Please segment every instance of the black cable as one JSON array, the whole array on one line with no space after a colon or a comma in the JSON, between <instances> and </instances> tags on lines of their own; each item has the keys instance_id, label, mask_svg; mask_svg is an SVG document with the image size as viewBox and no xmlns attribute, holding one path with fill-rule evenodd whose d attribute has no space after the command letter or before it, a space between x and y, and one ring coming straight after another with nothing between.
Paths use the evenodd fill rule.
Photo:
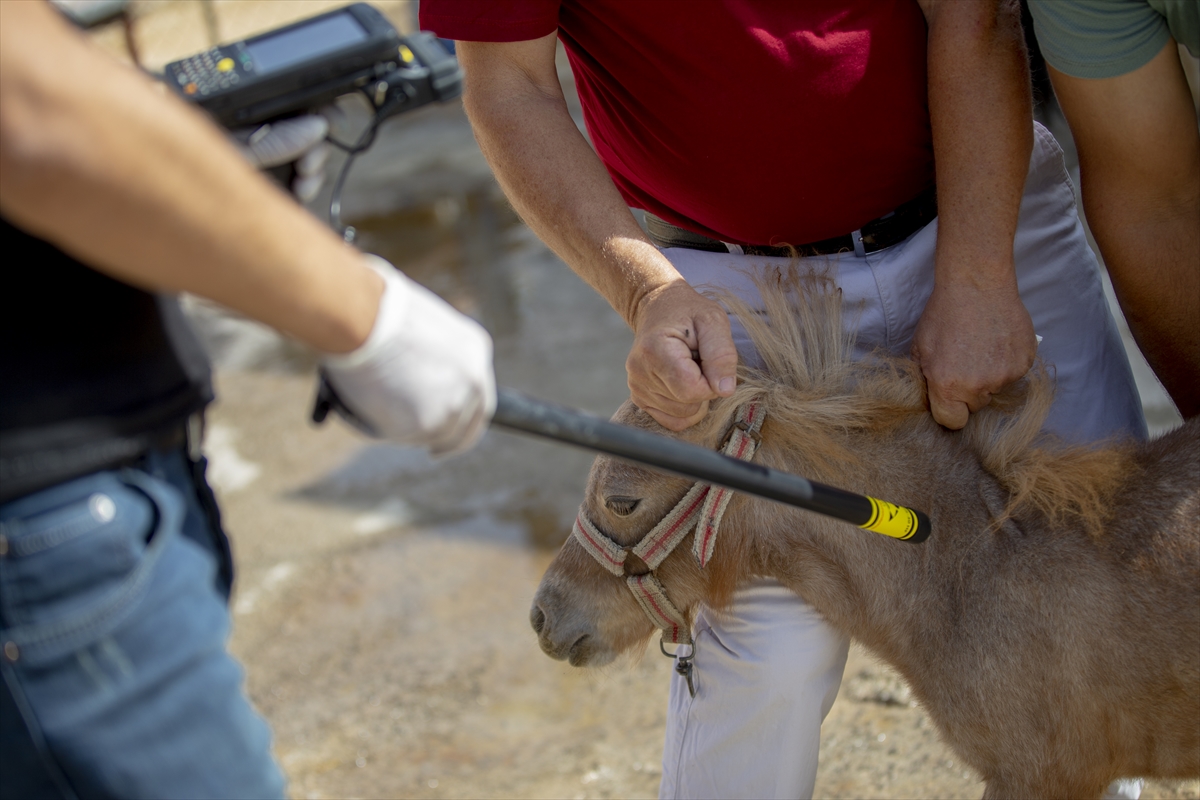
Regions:
<instances>
[{"instance_id":1,"label":"black cable","mask_svg":"<svg viewBox=\"0 0 1200 800\"><path fill-rule=\"evenodd\" d=\"M347 157L340 170L332 191L329 212L329 221L331 226L342 235L347 242L354 242L355 230L351 227L343 225L340 215L341 209L341 193L351 165L358 155L373 145L380 124L386 119L396 113L408 102L410 98L402 91L400 91L377 108L372 119L354 146L347 145L327 135L325 140L347 153ZM374 107L370 94L364 89L359 90Z\"/></svg>"},{"instance_id":2,"label":"black cable","mask_svg":"<svg viewBox=\"0 0 1200 800\"><path fill-rule=\"evenodd\" d=\"M381 120L380 112L383 110L383 106L377 107L373 101L369 92L360 87L358 92L365 97L369 106L376 111L375 116L356 144L352 145L341 142L333 138L331 134L327 134L325 140L339 149L351 154L356 154L370 147L374 140L375 129ZM365 136L371 137L364 142Z\"/></svg>"},{"instance_id":3,"label":"black cable","mask_svg":"<svg viewBox=\"0 0 1200 800\"><path fill-rule=\"evenodd\" d=\"M351 166L358 155L372 145L379 125L385 117L381 112L385 109L379 108L355 145L347 146L328 135L325 140L348 153L332 189L329 210L329 223L348 242L353 242L355 235L354 229L343 224L341 220L341 194Z\"/></svg>"}]
</instances>

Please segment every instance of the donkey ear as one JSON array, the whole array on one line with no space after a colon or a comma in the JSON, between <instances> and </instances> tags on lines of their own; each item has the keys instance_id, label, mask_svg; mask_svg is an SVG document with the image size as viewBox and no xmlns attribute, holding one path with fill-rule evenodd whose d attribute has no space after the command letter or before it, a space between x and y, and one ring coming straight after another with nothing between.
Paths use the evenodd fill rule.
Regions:
<instances>
[{"instance_id":1,"label":"donkey ear","mask_svg":"<svg viewBox=\"0 0 1200 800\"><path fill-rule=\"evenodd\" d=\"M608 509L618 516L629 516L636 508L640 502L640 498L636 498L624 496L610 496L605 499L605 504Z\"/></svg>"}]
</instances>

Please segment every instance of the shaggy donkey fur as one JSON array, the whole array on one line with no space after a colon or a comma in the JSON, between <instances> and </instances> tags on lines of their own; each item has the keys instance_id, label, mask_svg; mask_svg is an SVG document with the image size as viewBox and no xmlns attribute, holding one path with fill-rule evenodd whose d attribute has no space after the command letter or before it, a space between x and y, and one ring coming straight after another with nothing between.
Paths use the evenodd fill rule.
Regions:
<instances>
[{"instance_id":1,"label":"shaggy donkey fur","mask_svg":"<svg viewBox=\"0 0 1200 800\"><path fill-rule=\"evenodd\" d=\"M701 600L716 609L728 603L735 588L756 575L773 576L902 673L949 745L987 781L986 797L1098 797L1115 777L1187 778L1200 776L1200 418L1150 443L1111 442L1089 448L1064 446L1038 434L1053 392L1043 369L975 416L961 433L934 424L925 407L922 380L910 361L884 356L852 362L852 339L842 331L840 297L828 278L780 272L761 286L766 312L754 313L732 297L723 298L749 331L766 368L744 371L736 395L715 405L705 421L682 434L669 434L627 402L613 419L715 448L739 405L755 397L768 405L759 463L927 511L934 533L924 545L902 543L817 515L739 495L728 508L712 562L701 572L684 544L660 566L659 575L673 601L690 614ZM579 666L603 664L644 642L653 631L621 580L600 568L571 538L547 570L530 615L544 651ZM582 511L621 544L635 543L685 493L687 482L600 457L593 467Z\"/></svg>"}]
</instances>

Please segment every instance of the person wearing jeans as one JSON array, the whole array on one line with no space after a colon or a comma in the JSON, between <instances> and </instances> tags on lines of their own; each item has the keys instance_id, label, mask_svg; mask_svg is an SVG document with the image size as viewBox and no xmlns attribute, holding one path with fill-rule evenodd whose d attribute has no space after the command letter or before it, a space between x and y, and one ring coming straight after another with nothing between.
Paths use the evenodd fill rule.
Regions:
<instances>
[{"instance_id":1,"label":"person wearing jeans","mask_svg":"<svg viewBox=\"0 0 1200 800\"><path fill-rule=\"evenodd\" d=\"M212 397L208 364L180 311L174 294L186 291L211 299L299 339L320 353L324 377L359 426L393 442L447 454L469 447L481 436L496 404L491 339L482 328L381 260L354 250L255 172L226 136L197 111L95 49L43 2L0 3L0 240L7 258L0 311L0 796L23 797L284 797L284 779L271 754L269 729L245 698L240 667L226 650L232 567L216 504L204 477L201 437L203 410Z\"/></svg>"}]
</instances>

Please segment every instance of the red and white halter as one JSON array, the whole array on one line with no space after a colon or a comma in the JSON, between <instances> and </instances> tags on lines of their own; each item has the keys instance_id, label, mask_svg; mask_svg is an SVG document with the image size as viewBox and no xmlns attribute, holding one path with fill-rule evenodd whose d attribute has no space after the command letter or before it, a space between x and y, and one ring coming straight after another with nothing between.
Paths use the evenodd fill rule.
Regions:
<instances>
[{"instance_id":1,"label":"red and white halter","mask_svg":"<svg viewBox=\"0 0 1200 800\"><path fill-rule=\"evenodd\" d=\"M662 631L663 642L693 646L689 625L683 614L669 599L654 571L695 526L693 551L700 567L704 568L711 558L719 525L733 492L725 488L697 482L667 515L634 546L622 546L600 531L581 510L573 528L573 536L600 564L615 575L625 577L628 586L651 622ZM736 420L721 450L726 455L746 461L752 460L760 441L760 429L766 412L761 402L751 402L739 408ZM632 562L626 559L631 553L637 558ZM691 687L690 667L688 665L688 682Z\"/></svg>"}]
</instances>

